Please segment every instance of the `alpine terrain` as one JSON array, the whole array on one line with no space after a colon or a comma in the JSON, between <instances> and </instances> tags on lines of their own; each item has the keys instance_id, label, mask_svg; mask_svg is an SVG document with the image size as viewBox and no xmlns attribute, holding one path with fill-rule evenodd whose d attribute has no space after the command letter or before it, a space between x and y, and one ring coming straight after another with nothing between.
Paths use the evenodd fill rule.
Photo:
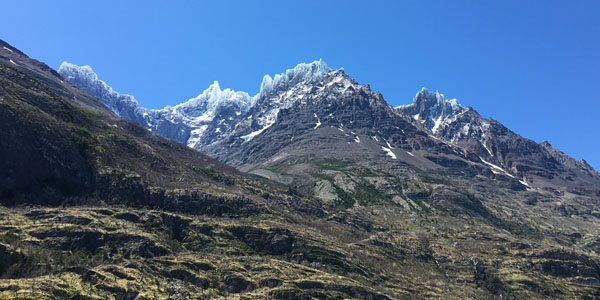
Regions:
<instances>
[{"instance_id":1,"label":"alpine terrain","mask_svg":"<svg viewBox=\"0 0 600 300\"><path fill-rule=\"evenodd\" d=\"M302 64L274 76L265 75L257 95L221 88L217 80L195 98L161 109L145 109L133 96L117 93L90 68L65 62L56 71L0 40L0 299L365 299L600 299L600 174L584 161L571 158L545 141L537 143L437 92L420 89L410 104L392 108L381 93L355 81L342 69L332 69L322 60Z\"/></svg>"}]
</instances>

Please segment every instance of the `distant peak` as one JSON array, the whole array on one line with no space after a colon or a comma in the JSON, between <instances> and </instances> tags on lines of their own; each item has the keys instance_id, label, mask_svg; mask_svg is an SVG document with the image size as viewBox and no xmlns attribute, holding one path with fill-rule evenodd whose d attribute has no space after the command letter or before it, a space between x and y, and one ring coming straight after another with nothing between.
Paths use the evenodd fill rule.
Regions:
<instances>
[{"instance_id":1,"label":"distant peak","mask_svg":"<svg viewBox=\"0 0 600 300\"><path fill-rule=\"evenodd\" d=\"M116 92L112 87L108 85L103 81L98 79L98 76L89 65L79 66L65 61L59 66L58 73L64 78L81 89L100 99L104 104L120 116L132 118L129 116L124 116L123 114L126 107L130 111L145 110L139 106L137 101L133 96Z\"/></svg>"},{"instance_id":2,"label":"distant peak","mask_svg":"<svg viewBox=\"0 0 600 300\"><path fill-rule=\"evenodd\" d=\"M272 77L268 74L263 77L260 90L259 95L265 95L271 93L272 91L302 82L311 82L322 79L325 74L332 70L321 58L310 63L300 63L291 69L287 69L285 73L277 74Z\"/></svg>"},{"instance_id":3,"label":"distant peak","mask_svg":"<svg viewBox=\"0 0 600 300\"><path fill-rule=\"evenodd\" d=\"M411 104L395 107L399 110L411 116L416 120L423 124L435 134L446 122L450 118L458 113L463 112L464 108L460 105L458 103L456 99L448 99L438 91L434 92L430 92L427 88L423 87L415 96Z\"/></svg>"},{"instance_id":4,"label":"distant peak","mask_svg":"<svg viewBox=\"0 0 600 300\"><path fill-rule=\"evenodd\" d=\"M206 106L210 110L214 110L218 107L230 103L234 103L234 102L245 110L252 104L252 98L245 92L237 91L227 88L222 90L218 81L216 79L212 84L199 95L183 103L177 105L172 108L188 108L200 105Z\"/></svg>"},{"instance_id":5,"label":"distant peak","mask_svg":"<svg viewBox=\"0 0 600 300\"><path fill-rule=\"evenodd\" d=\"M77 77L81 79L86 79L92 81L98 81L98 76L89 65L80 66L64 61L63 60L57 72L67 79L69 76L73 77Z\"/></svg>"},{"instance_id":6,"label":"distant peak","mask_svg":"<svg viewBox=\"0 0 600 300\"><path fill-rule=\"evenodd\" d=\"M413 104L416 102L422 101L433 102L443 103L447 103L454 107L463 107L461 106L460 106L455 98L451 99L447 99L443 94L436 90L435 92L430 92L427 88L423 87L422 88L419 92L418 92L413 100Z\"/></svg>"}]
</instances>

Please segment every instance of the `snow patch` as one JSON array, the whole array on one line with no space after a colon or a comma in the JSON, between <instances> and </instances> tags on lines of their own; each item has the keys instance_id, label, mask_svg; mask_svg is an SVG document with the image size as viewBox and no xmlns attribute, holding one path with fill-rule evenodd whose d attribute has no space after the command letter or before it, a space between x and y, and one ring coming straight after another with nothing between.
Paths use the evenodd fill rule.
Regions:
<instances>
[{"instance_id":1,"label":"snow patch","mask_svg":"<svg viewBox=\"0 0 600 300\"><path fill-rule=\"evenodd\" d=\"M321 123L319 118L318 117L316 113L314 113L314 117L317 118L317 121L315 125L314 129L316 129L321 126L322 123Z\"/></svg>"},{"instance_id":2,"label":"snow patch","mask_svg":"<svg viewBox=\"0 0 600 300\"><path fill-rule=\"evenodd\" d=\"M4 46L3 49L10 51L8 52L12 52L14 51Z\"/></svg>"},{"instance_id":3,"label":"snow patch","mask_svg":"<svg viewBox=\"0 0 600 300\"><path fill-rule=\"evenodd\" d=\"M9 62L15 65L17 65L17 63L15 63L12 59L8 60L11 61Z\"/></svg>"},{"instance_id":4,"label":"snow patch","mask_svg":"<svg viewBox=\"0 0 600 300\"><path fill-rule=\"evenodd\" d=\"M389 143L386 139L385 141L389 149L394 149Z\"/></svg>"},{"instance_id":5,"label":"snow patch","mask_svg":"<svg viewBox=\"0 0 600 300\"><path fill-rule=\"evenodd\" d=\"M514 176L506 171L502 168L492 163L486 161L480 157L480 160L485 164L491 167L492 172L496 174L503 174L508 176L512 178L516 178Z\"/></svg>"},{"instance_id":6,"label":"snow patch","mask_svg":"<svg viewBox=\"0 0 600 300\"><path fill-rule=\"evenodd\" d=\"M436 119L434 121L434 125L432 129L431 129L433 133L437 133L437 131L439 128L442 122L442 117L441 115Z\"/></svg>"},{"instance_id":7,"label":"snow patch","mask_svg":"<svg viewBox=\"0 0 600 300\"><path fill-rule=\"evenodd\" d=\"M188 147L194 148L196 144L197 144L208 127L208 125L203 125L198 128L194 129L190 132L190 137L186 143Z\"/></svg>"},{"instance_id":8,"label":"snow patch","mask_svg":"<svg viewBox=\"0 0 600 300\"><path fill-rule=\"evenodd\" d=\"M492 152L489 148L485 143L482 143L483 146L487 151L490 155L490 156L494 157L493 153Z\"/></svg>"},{"instance_id":9,"label":"snow patch","mask_svg":"<svg viewBox=\"0 0 600 300\"><path fill-rule=\"evenodd\" d=\"M410 154L409 155L414 157L414 153L413 155L411 152L405 151L408 153L406 154Z\"/></svg>"},{"instance_id":10,"label":"snow patch","mask_svg":"<svg viewBox=\"0 0 600 300\"><path fill-rule=\"evenodd\" d=\"M356 143L360 143L360 139L357 135L354 140Z\"/></svg>"},{"instance_id":11,"label":"snow patch","mask_svg":"<svg viewBox=\"0 0 600 300\"><path fill-rule=\"evenodd\" d=\"M247 142L251 140L256 136L260 134L265 130L271 126L273 124L271 124L264 127L249 134L245 135L241 137L244 141L245 142Z\"/></svg>"},{"instance_id":12,"label":"snow patch","mask_svg":"<svg viewBox=\"0 0 600 300\"><path fill-rule=\"evenodd\" d=\"M387 148L382 146L381 148L387 153L385 154L389 156L393 159L397 159L396 155L394 154L390 148Z\"/></svg>"},{"instance_id":13,"label":"snow patch","mask_svg":"<svg viewBox=\"0 0 600 300\"><path fill-rule=\"evenodd\" d=\"M520 182L520 183L530 188L532 187L526 182L526 177L523 177L523 179L518 181Z\"/></svg>"}]
</instances>

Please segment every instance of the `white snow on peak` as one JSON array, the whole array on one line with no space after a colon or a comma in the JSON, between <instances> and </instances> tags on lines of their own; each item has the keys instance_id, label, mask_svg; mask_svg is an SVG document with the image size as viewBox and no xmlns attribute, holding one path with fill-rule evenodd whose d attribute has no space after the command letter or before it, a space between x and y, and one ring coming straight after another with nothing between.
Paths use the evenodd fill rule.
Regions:
<instances>
[{"instance_id":1,"label":"white snow on peak","mask_svg":"<svg viewBox=\"0 0 600 300\"><path fill-rule=\"evenodd\" d=\"M3 45L3 49L4 49L10 52L12 52L14 51L10 49L4 46Z\"/></svg>"},{"instance_id":2,"label":"white snow on peak","mask_svg":"<svg viewBox=\"0 0 600 300\"><path fill-rule=\"evenodd\" d=\"M214 81L209 87L196 97L173 107L167 107L163 110L170 110L174 117L178 117L184 120L184 123L194 125L213 120L219 110L232 104L238 110L235 115L240 115L248 111L253 103L253 99L245 92L237 92L228 88L223 90L220 87L218 81Z\"/></svg>"},{"instance_id":3,"label":"white snow on peak","mask_svg":"<svg viewBox=\"0 0 600 300\"><path fill-rule=\"evenodd\" d=\"M196 97L189 100L183 103L177 105L174 107L181 107L192 106L196 105L201 102L208 102L212 105L217 105L221 103L234 100L239 99L248 103L248 105L251 101L250 96L245 92L237 92L228 88L222 90L220 87L219 82L215 80L209 87Z\"/></svg>"},{"instance_id":4,"label":"white snow on peak","mask_svg":"<svg viewBox=\"0 0 600 300\"><path fill-rule=\"evenodd\" d=\"M214 81L209 87L196 97L185 102L174 106L166 106L165 108L157 110L152 110L140 107L137 101L133 96L120 94L102 80L99 80L97 75L89 65L80 66L66 62L63 62L59 68L58 72L68 80L87 90L93 90L97 97L103 100L104 104L108 106L119 115L123 114L122 109L127 108L138 110L145 119L152 117L147 114L154 115L162 115L167 119L180 121L188 125L194 125L199 126L204 122L212 120L219 109L227 105L235 105L237 110L236 115L244 113L250 108L253 103L253 98L244 92L237 92L228 88L223 90L220 87L218 82Z\"/></svg>"},{"instance_id":5,"label":"white snow on peak","mask_svg":"<svg viewBox=\"0 0 600 300\"><path fill-rule=\"evenodd\" d=\"M355 137L354 141L357 143L360 143L360 137L356 136Z\"/></svg>"},{"instance_id":6,"label":"white snow on peak","mask_svg":"<svg viewBox=\"0 0 600 300\"><path fill-rule=\"evenodd\" d=\"M13 64L18 65L11 59L8 60Z\"/></svg>"},{"instance_id":7,"label":"white snow on peak","mask_svg":"<svg viewBox=\"0 0 600 300\"><path fill-rule=\"evenodd\" d=\"M58 70L61 75L67 79L73 78L77 75L81 80L81 78L86 79L90 81L98 81L98 76L89 65L80 66L63 61Z\"/></svg>"},{"instance_id":8,"label":"white snow on peak","mask_svg":"<svg viewBox=\"0 0 600 300\"><path fill-rule=\"evenodd\" d=\"M298 101L306 101L309 93L313 87L312 83L315 83L323 79L326 74L331 70L322 59L308 63L301 63L281 74L277 74L273 77L266 75L264 76L259 93L252 97L252 107L259 107L254 119L259 128L265 129L275 123L279 112L283 109L288 108ZM314 129L318 128L322 124L319 117L315 115L317 119ZM248 134L247 137L250 138L254 136Z\"/></svg>"},{"instance_id":9,"label":"white snow on peak","mask_svg":"<svg viewBox=\"0 0 600 300\"><path fill-rule=\"evenodd\" d=\"M281 74L277 74L273 77L267 74L263 78L259 94L257 96L270 94L273 90L277 90L300 82L320 80L326 74L331 70L321 58L320 60L309 63L301 63L291 69L286 70L286 72Z\"/></svg>"},{"instance_id":10,"label":"white snow on peak","mask_svg":"<svg viewBox=\"0 0 600 300\"><path fill-rule=\"evenodd\" d=\"M162 109L149 109L141 107L133 96L120 94L102 81L90 66L80 66L66 62L62 63L58 71L67 80L97 97L117 114L127 119L138 121L148 128L153 128L155 132L161 132L159 126L184 125L185 130L180 128L179 137L186 135L186 129L189 134L186 143L191 147L204 145L212 142L202 137L213 133L226 134L232 133L226 128L231 124L224 124L224 120L234 123L238 119L248 120L245 124L253 124L251 128L260 128L249 133L248 129L243 126L238 128L244 130L242 138L247 141L261 133L275 122L280 109L286 108L297 101L306 101L310 91L316 87L312 83L318 83L332 70L322 59L308 63L301 63L283 73L272 76L265 75L261 84L260 91L256 95L252 96L245 92L237 91L227 88L222 90L217 80L213 82L209 87L197 96L174 106L167 106ZM344 73L340 70L332 79L331 86L343 92L349 86L355 84L350 80L344 77ZM323 124L315 113L316 120L315 129ZM247 115L251 108L258 106L260 100L260 107L253 111L253 115ZM237 128L242 123L238 122L232 128ZM323 84L318 87L323 90ZM221 131L220 126L226 126ZM217 117L224 119L217 121Z\"/></svg>"},{"instance_id":11,"label":"white snow on peak","mask_svg":"<svg viewBox=\"0 0 600 300\"><path fill-rule=\"evenodd\" d=\"M147 109L140 107L137 101L133 96L125 94L121 94L113 90L111 86L107 85L104 81L98 79L97 75L89 65L79 66L65 61L59 66L58 73L72 83L89 92L101 100L101 101L118 115L122 116L122 111L118 108L125 106L129 107L133 111L138 111L142 112L147 111Z\"/></svg>"},{"instance_id":12,"label":"white snow on peak","mask_svg":"<svg viewBox=\"0 0 600 300\"><path fill-rule=\"evenodd\" d=\"M429 92L426 88L422 88L416 95L413 100L413 103L406 105L397 106L396 109L412 115L413 119L420 121L435 134L441 129L451 122L453 117L458 113L462 112L465 109L460 105L459 105L456 99L448 99L442 94L437 91L435 93Z\"/></svg>"},{"instance_id":13,"label":"white snow on peak","mask_svg":"<svg viewBox=\"0 0 600 300\"><path fill-rule=\"evenodd\" d=\"M229 89L222 89L216 80L210 86L197 96L175 106L167 106L162 109L149 109L141 107L133 96L119 94L100 79L90 66L79 66L64 61L59 68L58 72L69 81L98 98L116 113L124 118L140 122L148 128L152 128L156 132L161 132L161 126L183 126L177 136L186 136L186 130L190 130L188 137L184 142L191 147L195 147L199 143L204 144L211 141L202 138L208 134L222 134L230 124L225 124L228 119L230 123L234 122L233 116L238 117L245 115L254 103L254 97L249 96L247 92L240 92ZM215 122L217 116L221 117L219 121Z\"/></svg>"}]
</instances>

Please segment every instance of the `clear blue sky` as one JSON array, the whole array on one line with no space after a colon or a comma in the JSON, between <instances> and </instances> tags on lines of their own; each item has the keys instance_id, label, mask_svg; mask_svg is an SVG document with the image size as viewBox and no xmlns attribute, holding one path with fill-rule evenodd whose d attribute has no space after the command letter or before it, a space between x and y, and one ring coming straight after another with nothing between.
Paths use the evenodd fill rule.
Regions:
<instances>
[{"instance_id":1,"label":"clear blue sky","mask_svg":"<svg viewBox=\"0 0 600 300\"><path fill-rule=\"evenodd\" d=\"M600 74L600 1L248 1L21 1L5 1L1 4L0 37L31 56L57 68L63 60L78 64L88 64L108 83L119 92L133 94L145 107L158 108L194 97L216 79L225 87L257 93L263 74L280 73L298 63L323 58L332 68L342 67L360 83L369 83L374 90L380 90L391 105L407 104L421 87L437 90L465 105L471 105L483 115L497 119L519 134L539 142L544 139L577 159L584 158L598 170L600 166Z\"/></svg>"}]
</instances>

